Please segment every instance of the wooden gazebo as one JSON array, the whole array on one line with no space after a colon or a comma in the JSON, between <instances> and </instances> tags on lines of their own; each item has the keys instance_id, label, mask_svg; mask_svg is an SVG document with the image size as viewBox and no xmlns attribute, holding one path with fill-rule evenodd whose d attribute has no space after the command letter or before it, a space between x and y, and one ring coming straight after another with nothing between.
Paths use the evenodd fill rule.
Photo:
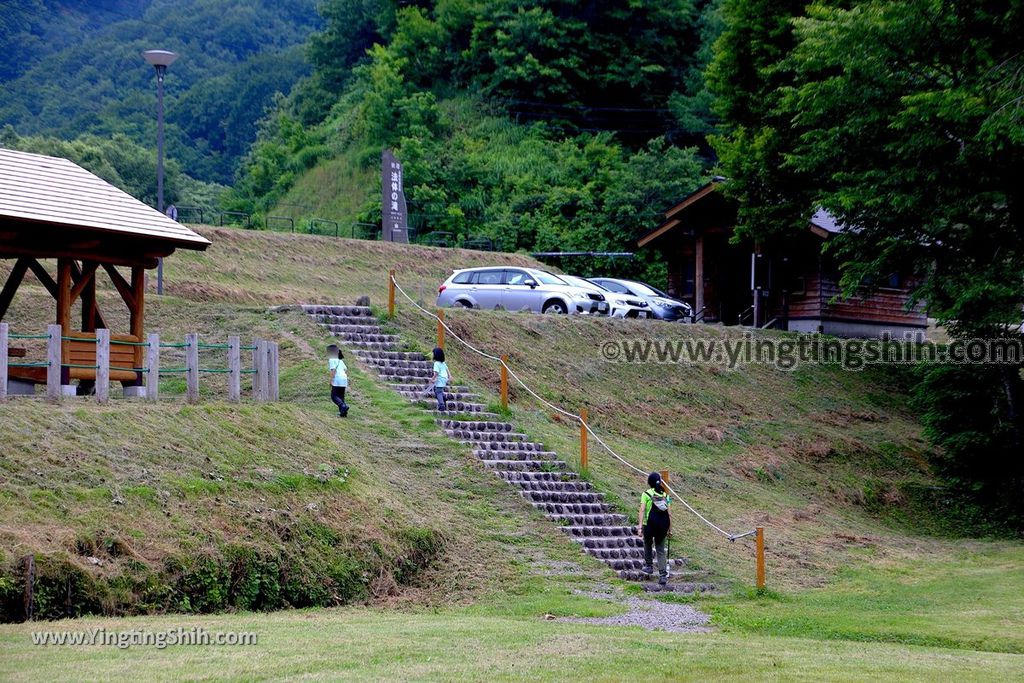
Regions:
<instances>
[{"instance_id":1,"label":"wooden gazebo","mask_svg":"<svg viewBox=\"0 0 1024 683\"><path fill-rule=\"evenodd\" d=\"M170 255L178 248L205 250L211 242L66 159L0 149L0 259L16 260L0 293L0 321L4 316L26 274L30 271L56 300L55 323L61 325L65 339L61 347L62 365L83 366L95 365L95 330L107 327L96 300L96 276L105 271L128 308L130 323L126 334L111 334L111 341L140 343L144 338L146 270L156 268L159 259ZM110 378L128 386L142 385L143 347L123 344L111 347ZM69 384L71 379L94 381L96 372L86 367L63 367L62 384ZM45 368L11 368L11 377L33 382L45 382ZM81 327L76 330L72 323L72 307L81 299ZM53 276L42 260L56 260L56 272Z\"/></svg>"}]
</instances>

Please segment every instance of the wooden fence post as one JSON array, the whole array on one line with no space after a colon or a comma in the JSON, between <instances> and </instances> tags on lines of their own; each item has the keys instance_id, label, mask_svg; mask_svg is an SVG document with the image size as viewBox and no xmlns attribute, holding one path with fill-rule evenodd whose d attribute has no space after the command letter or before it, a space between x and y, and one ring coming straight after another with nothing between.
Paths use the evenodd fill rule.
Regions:
<instances>
[{"instance_id":1,"label":"wooden fence post","mask_svg":"<svg viewBox=\"0 0 1024 683\"><path fill-rule=\"evenodd\" d=\"M4 322L0 322L0 402L6 401L7 396L8 368L8 351L9 329L9 324Z\"/></svg>"},{"instance_id":2,"label":"wooden fence post","mask_svg":"<svg viewBox=\"0 0 1024 683\"><path fill-rule=\"evenodd\" d=\"M756 587L762 590L765 586L765 566L764 543L764 531L763 527L756 527L756 550L757 556L756 579Z\"/></svg>"},{"instance_id":3,"label":"wooden fence post","mask_svg":"<svg viewBox=\"0 0 1024 683\"><path fill-rule=\"evenodd\" d=\"M109 399L110 377L110 330L101 328L96 330L96 373L95 396L98 403L106 403Z\"/></svg>"},{"instance_id":4,"label":"wooden fence post","mask_svg":"<svg viewBox=\"0 0 1024 683\"><path fill-rule=\"evenodd\" d=\"M253 363L252 386L253 400L258 401L263 401L263 370L265 358L262 346L262 341L258 338L253 341L252 361Z\"/></svg>"},{"instance_id":5,"label":"wooden fence post","mask_svg":"<svg viewBox=\"0 0 1024 683\"><path fill-rule=\"evenodd\" d=\"M148 342L146 366L147 370L146 387L146 396L148 401L156 401L159 397L160 342L160 337L158 333L150 333L148 336Z\"/></svg>"},{"instance_id":6,"label":"wooden fence post","mask_svg":"<svg viewBox=\"0 0 1024 683\"><path fill-rule=\"evenodd\" d=\"M504 409L508 409L508 370L507 365L508 359L508 355L506 354L501 356L500 394L501 398L501 404Z\"/></svg>"},{"instance_id":7,"label":"wooden fence post","mask_svg":"<svg viewBox=\"0 0 1024 683\"><path fill-rule=\"evenodd\" d=\"M443 309L438 308L437 311L437 346L443 350L445 347L445 332L444 321L445 315Z\"/></svg>"},{"instance_id":8,"label":"wooden fence post","mask_svg":"<svg viewBox=\"0 0 1024 683\"><path fill-rule=\"evenodd\" d=\"M268 359L267 366L267 381L268 393L267 400L275 402L279 400L279 348L277 342L267 342Z\"/></svg>"},{"instance_id":9,"label":"wooden fence post","mask_svg":"<svg viewBox=\"0 0 1024 683\"><path fill-rule=\"evenodd\" d=\"M62 349L62 325L48 325L48 332L49 338L47 344L47 396L48 400L56 402L60 400L62 393L61 379Z\"/></svg>"},{"instance_id":10,"label":"wooden fence post","mask_svg":"<svg viewBox=\"0 0 1024 683\"><path fill-rule=\"evenodd\" d=\"M199 342L197 333L191 333L186 335L185 339L187 400L190 403L196 403L199 399Z\"/></svg>"},{"instance_id":11,"label":"wooden fence post","mask_svg":"<svg viewBox=\"0 0 1024 683\"><path fill-rule=\"evenodd\" d=\"M394 269L389 270L388 279L388 313L389 317L394 317L395 313L395 279L396 271Z\"/></svg>"},{"instance_id":12,"label":"wooden fence post","mask_svg":"<svg viewBox=\"0 0 1024 683\"><path fill-rule=\"evenodd\" d=\"M228 341L228 400L232 402L237 402L240 400L241 378L241 365L240 336L229 336Z\"/></svg>"},{"instance_id":13,"label":"wooden fence post","mask_svg":"<svg viewBox=\"0 0 1024 683\"><path fill-rule=\"evenodd\" d=\"M580 432L580 455L581 469L586 470L588 466L588 437L587 426L588 412L586 408L582 408L580 412L581 429Z\"/></svg>"},{"instance_id":14,"label":"wooden fence post","mask_svg":"<svg viewBox=\"0 0 1024 683\"><path fill-rule=\"evenodd\" d=\"M663 481L666 485L670 486L669 470L661 470L660 473L661 476Z\"/></svg>"}]
</instances>

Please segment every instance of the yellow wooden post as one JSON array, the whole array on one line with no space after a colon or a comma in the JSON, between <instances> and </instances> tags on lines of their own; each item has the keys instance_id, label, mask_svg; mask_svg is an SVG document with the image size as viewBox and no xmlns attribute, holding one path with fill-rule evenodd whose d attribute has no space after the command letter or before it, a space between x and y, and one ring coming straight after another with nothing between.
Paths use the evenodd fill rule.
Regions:
<instances>
[{"instance_id":1,"label":"yellow wooden post","mask_svg":"<svg viewBox=\"0 0 1024 683\"><path fill-rule=\"evenodd\" d=\"M756 527L756 549L757 557L756 580L756 585L759 590L765 588L765 568L764 545L764 531L763 527Z\"/></svg>"},{"instance_id":2,"label":"yellow wooden post","mask_svg":"<svg viewBox=\"0 0 1024 683\"><path fill-rule=\"evenodd\" d=\"M501 356L500 388L501 404L504 409L508 409L508 368L507 370L508 354Z\"/></svg>"},{"instance_id":3,"label":"yellow wooden post","mask_svg":"<svg viewBox=\"0 0 1024 683\"><path fill-rule=\"evenodd\" d=\"M445 330L444 323L445 315L443 309L437 309L437 344L438 348L445 349Z\"/></svg>"},{"instance_id":4,"label":"yellow wooden post","mask_svg":"<svg viewBox=\"0 0 1024 683\"><path fill-rule=\"evenodd\" d=\"M588 412L586 408L580 410L581 430L580 456L581 469L587 469L588 465L588 453L587 449L588 445L588 436L586 423L588 418Z\"/></svg>"},{"instance_id":5,"label":"yellow wooden post","mask_svg":"<svg viewBox=\"0 0 1024 683\"><path fill-rule=\"evenodd\" d=\"M669 471L667 470L661 470L660 472L662 479L665 484L670 486Z\"/></svg>"},{"instance_id":6,"label":"yellow wooden post","mask_svg":"<svg viewBox=\"0 0 1024 683\"><path fill-rule=\"evenodd\" d=\"M389 317L393 317L395 313L395 277L396 271L392 269L393 270L389 270L388 289L388 313Z\"/></svg>"}]
</instances>

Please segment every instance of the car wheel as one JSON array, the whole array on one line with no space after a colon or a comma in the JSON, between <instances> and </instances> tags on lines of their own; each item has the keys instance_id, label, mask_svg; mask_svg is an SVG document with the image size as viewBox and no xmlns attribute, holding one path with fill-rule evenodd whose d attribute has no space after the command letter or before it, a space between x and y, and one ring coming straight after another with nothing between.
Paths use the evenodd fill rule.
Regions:
<instances>
[{"instance_id":1,"label":"car wheel","mask_svg":"<svg viewBox=\"0 0 1024 683\"><path fill-rule=\"evenodd\" d=\"M472 308L471 304L465 301L461 300L454 301L454 306L460 308Z\"/></svg>"},{"instance_id":2,"label":"car wheel","mask_svg":"<svg viewBox=\"0 0 1024 683\"><path fill-rule=\"evenodd\" d=\"M567 314L567 310L566 306L562 301L554 300L546 303L542 309L542 313L547 314Z\"/></svg>"}]
</instances>

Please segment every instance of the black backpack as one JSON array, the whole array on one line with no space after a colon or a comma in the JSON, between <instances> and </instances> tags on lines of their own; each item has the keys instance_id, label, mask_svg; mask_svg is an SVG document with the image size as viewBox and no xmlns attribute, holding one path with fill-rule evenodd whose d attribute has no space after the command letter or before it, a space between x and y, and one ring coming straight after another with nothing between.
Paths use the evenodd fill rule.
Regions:
<instances>
[{"instance_id":1,"label":"black backpack","mask_svg":"<svg viewBox=\"0 0 1024 683\"><path fill-rule=\"evenodd\" d=\"M651 533L655 535L661 535L669 530L670 524L670 518L668 510L668 498L666 493L657 493L654 489L650 489L643 494L651 499L652 503L648 514L646 526Z\"/></svg>"}]
</instances>

